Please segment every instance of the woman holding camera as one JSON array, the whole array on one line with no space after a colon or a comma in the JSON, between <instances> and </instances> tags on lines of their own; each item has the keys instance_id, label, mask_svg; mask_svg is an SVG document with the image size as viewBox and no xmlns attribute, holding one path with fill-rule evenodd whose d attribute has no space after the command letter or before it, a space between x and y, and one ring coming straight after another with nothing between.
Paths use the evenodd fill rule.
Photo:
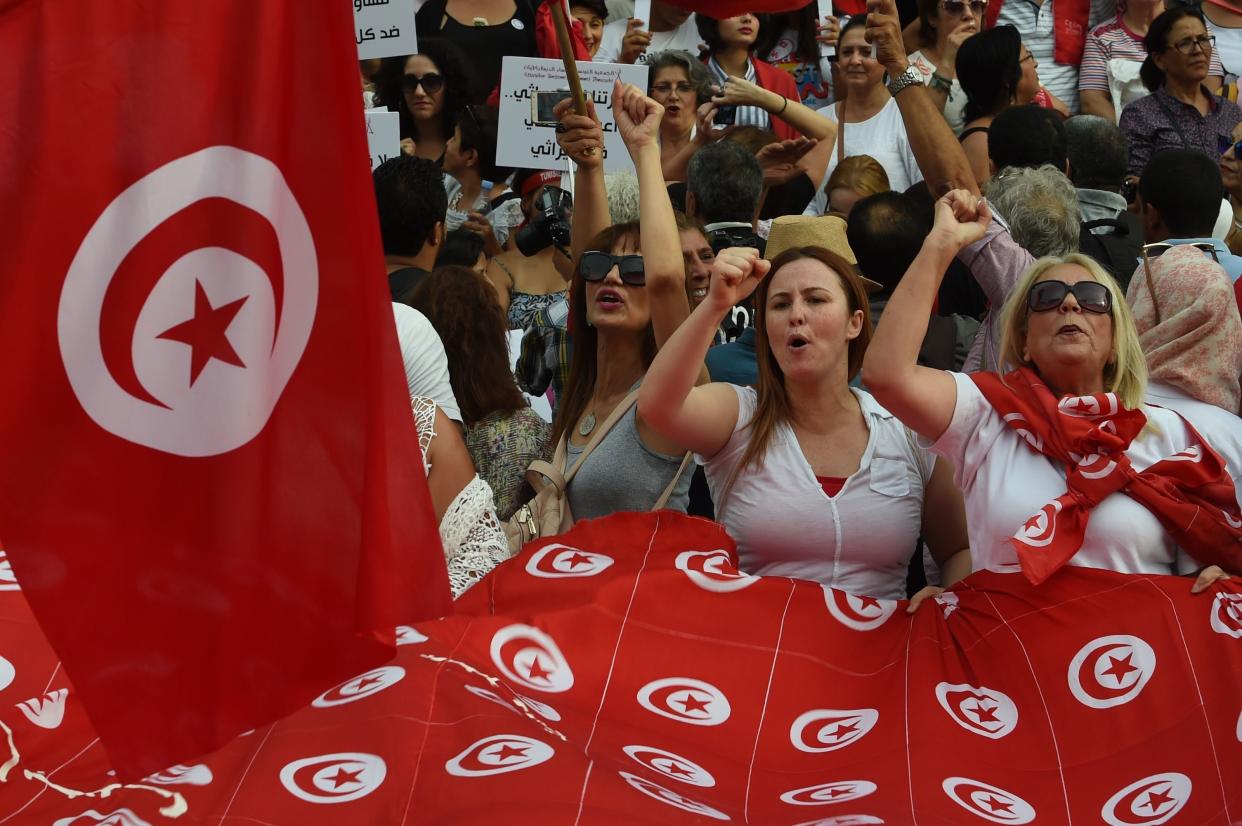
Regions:
<instances>
[{"instance_id":1,"label":"woman holding camera","mask_svg":"<svg viewBox=\"0 0 1242 826\"><path fill-rule=\"evenodd\" d=\"M616 82L612 102L617 130L633 159L638 179L641 222L611 225L602 171L603 132L592 112L584 116L573 114L567 101L557 108L563 128L557 135L561 148L580 165L575 181L576 210L573 229L575 268L571 285L570 322L573 350L570 374L553 423L552 444L564 453L567 470L578 466L566 492L574 519L599 517L620 511L646 511L658 506L685 511L691 475L682 446L659 435L635 409L636 394L657 351L689 314L685 271L677 225L661 170L658 136L664 108L637 88ZM590 453L584 456L587 445L614 414L616 422Z\"/></svg>"},{"instance_id":2,"label":"woman holding camera","mask_svg":"<svg viewBox=\"0 0 1242 826\"><path fill-rule=\"evenodd\" d=\"M705 62L715 84L722 87L730 77L741 78L785 99L800 102L801 98L796 83L791 75L755 57L753 53L760 33L760 19L752 13L719 20L700 14L696 14L696 23L700 35L710 48ZM793 126L758 106L736 106L729 124L740 126L752 126L771 131L781 140L798 138L800 134ZM718 110L715 122L724 125L725 121Z\"/></svg>"},{"instance_id":3,"label":"woman holding camera","mask_svg":"<svg viewBox=\"0 0 1242 826\"><path fill-rule=\"evenodd\" d=\"M565 279L557 267L557 258L569 255L564 248L572 209L564 191L560 189L561 173L552 171L520 170L514 178L513 187L521 197L521 209L526 222L511 234L512 249L490 259L486 275L496 288L502 310L507 316L510 330L527 330L539 312L567 299Z\"/></svg>"}]
</instances>

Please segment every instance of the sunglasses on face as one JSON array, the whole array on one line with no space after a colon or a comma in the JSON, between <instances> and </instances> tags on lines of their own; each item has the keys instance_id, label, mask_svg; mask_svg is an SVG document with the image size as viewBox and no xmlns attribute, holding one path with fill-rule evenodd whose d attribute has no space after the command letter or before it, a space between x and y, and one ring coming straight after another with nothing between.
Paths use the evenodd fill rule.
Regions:
<instances>
[{"instance_id":1,"label":"sunglasses on face","mask_svg":"<svg viewBox=\"0 0 1242 826\"><path fill-rule=\"evenodd\" d=\"M960 16L964 14L967 8L977 17L982 17L986 11L987 5L987 0L946 0L942 0L941 7L945 12L951 15Z\"/></svg>"},{"instance_id":2,"label":"sunglasses on face","mask_svg":"<svg viewBox=\"0 0 1242 826\"><path fill-rule=\"evenodd\" d=\"M588 251L583 254L580 264L580 271L584 280L588 282L598 282L605 279L614 266L618 268L619 277L623 283L630 286L645 286L645 273L642 255L614 255L600 251Z\"/></svg>"},{"instance_id":3,"label":"sunglasses on face","mask_svg":"<svg viewBox=\"0 0 1242 826\"><path fill-rule=\"evenodd\" d=\"M1034 312L1044 312L1060 308L1068 294L1073 294L1079 306L1085 311L1097 314L1106 314L1110 312L1112 301L1112 296L1105 285L1095 281L1081 281L1071 285L1059 280L1049 280L1036 283L1028 294L1028 308Z\"/></svg>"},{"instance_id":4,"label":"sunglasses on face","mask_svg":"<svg viewBox=\"0 0 1242 826\"><path fill-rule=\"evenodd\" d=\"M425 93L429 95L433 95L440 91L444 86L445 81L443 76L437 73L428 73L422 76L411 74L405 74L403 77L403 84L406 91L412 93L421 85Z\"/></svg>"},{"instance_id":5,"label":"sunglasses on face","mask_svg":"<svg viewBox=\"0 0 1242 826\"><path fill-rule=\"evenodd\" d=\"M1232 137L1222 136L1218 138L1218 151L1222 156L1231 154L1233 159L1242 160L1242 140L1234 141Z\"/></svg>"},{"instance_id":6,"label":"sunglasses on face","mask_svg":"<svg viewBox=\"0 0 1242 826\"><path fill-rule=\"evenodd\" d=\"M1206 53L1210 53L1214 47L1215 41L1215 37L1210 35L1204 35L1198 37L1186 38L1172 45L1183 55L1190 55L1197 49L1201 50Z\"/></svg>"}]
</instances>

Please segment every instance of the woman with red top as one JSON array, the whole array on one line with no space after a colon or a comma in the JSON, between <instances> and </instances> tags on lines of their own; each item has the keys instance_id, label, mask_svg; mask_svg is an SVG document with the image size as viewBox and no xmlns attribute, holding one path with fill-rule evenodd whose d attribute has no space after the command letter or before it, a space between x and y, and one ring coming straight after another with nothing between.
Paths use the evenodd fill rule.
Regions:
<instances>
[{"instance_id":1,"label":"woman with red top","mask_svg":"<svg viewBox=\"0 0 1242 826\"><path fill-rule=\"evenodd\" d=\"M748 13L739 16L718 20L697 13L696 22L699 33L710 49L705 61L716 85L723 86L729 77L741 78L788 100L800 102L801 98L796 83L791 75L753 56L761 25L754 14ZM715 125L753 126L771 131L783 140L799 137L800 133L794 127L757 106L737 106L730 121L726 112L717 111Z\"/></svg>"}]
</instances>

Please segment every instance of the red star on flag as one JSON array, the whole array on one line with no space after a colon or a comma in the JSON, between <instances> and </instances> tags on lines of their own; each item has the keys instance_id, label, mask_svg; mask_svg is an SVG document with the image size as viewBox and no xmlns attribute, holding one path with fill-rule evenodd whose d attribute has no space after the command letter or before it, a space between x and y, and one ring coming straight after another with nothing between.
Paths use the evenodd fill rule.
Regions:
<instances>
[{"instance_id":1,"label":"red star on flag","mask_svg":"<svg viewBox=\"0 0 1242 826\"><path fill-rule=\"evenodd\" d=\"M1167 790L1164 792L1149 792L1146 802L1142 804L1151 810L1153 814L1166 805L1173 802L1174 798L1167 794Z\"/></svg>"},{"instance_id":2,"label":"red star on flag","mask_svg":"<svg viewBox=\"0 0 1242 826\"><path fill-rule=\"evenodd\" d=\"M689 777L693 776L693 772L689 769L675 762L670 761L666 767L667 773L673 775L681 777Z\"/></svg>"},{"instance_id":3,"label":"red star on flag","mask_svg":"<svg viewBox=\"0 0 1242 826\"><path fill-rule=\"evenodd\" d=\"M489 755L495 757L497 762L503 762L512 757L525 757L529 747L524 746L520 747L516 747L508 743L504 743L496 750Z\"/></svg>"},{"instance_id":4,"label":"red star on flag","mask_svg":"<svg viewBox=\"0 0 1242 826\"><path fill-rule=\"evenodd\" d=\"M352 684L352 690L359 693L371 686L383 682L380 678L374 676L370 676L359 679Z\"/></svg>"},{"instance_id":5,"label":"red star on flag","mask_svg":"<svg viewBox=\"0 0 1242 826\"><path fill-rule=\"evenodd\" d=\"M1005 802L993 796L989 795L989 797L981 801L990 808L992 812L996 812L1000 811L1013 814L1013 805Z\"/></svg>"},{"instance_id":6,"label":"red star on flag","mask_svg":"<svg viewBox=\"0 0 1242 826\"><path fill-rule=\"evenodd\" d=\"M837 724L828 735L836 739L843 739L859 730L857 722L848 724Z\"/></svg>"},{"instance_id":7,"label":"red star on flag","mask_svg":"<svg viewBox=\"0 0 1242 826\"><path fill-rule=\"evenodd\" d=\"M350 772L345 771L342 767L338 767L337 772L332 776L324 779L333 783L333 788L339 788L343 785L361 783L360 777L362 773L362 769Z\"/></svg>"},{"instance_id":8,"label":"red star on flag","mask_svg":"<svg viewBox=\"0 0 1242 826\"><path fill-rule=\"evenodd\" d=\"M881 607L878 599L867 596L860 596L856 598L858 601L860 611L867 609L873 608L878 610Z\"/></svg>"},{"instance_id":9,"label":"red star on flag","mask_svg":"<svg viewBox=\"0 0 1242 826\"><path fill-rule=\"evenodd\" d=\"M1075 409L1080 412L1090 411L1094 409L1094 403L1085 397L1080 397L1076 403L1071 406Z\"/></svg>"},{"instance_id":10,"label":"red star on flag","mask_svg":"<svg viewBox=\"0 0 1242 826\"><path fill-rule=\"evenodd\" d=\"M710 700L703 700L699 699L692 693L688 692L684 700L677 701L682 705L684 710L688 713L693 711L696 712L701 711L706 712Z\"/></svg>"},{"instance_id":11,"label":"red star on flag","mask_svg":"<svg viewBox=\"0 0 1242 826\"><path fill-rule=\"evenodd\" d=\"M977 702L973 708L969 709L976 717L979 723L992 722L1000 722L996 716L995 710L998 706L986 706L981 702Z\"/></svg>"},{"instance_id":12,"label":"red star on flag","mask_svg":"<svg viewBox=\"0 0 1242 826\"><path fill-rule=\"evenodd\" d=\"M528 668L528 676L532 679L538 679L547 681L551 672L543 668L540 664L538 656L536 654Z\"/></svg>"},{"instance_id":13,"label":"red star on flag","mask_svg":"<svg viewBox=\"0 0 1242 826\"><path fill-rule=\"evenodd\" d=\"M1123 658L1113 656L1109 656L1112 665L1101 673L1113 676L1119 686L1125 677L1131 672L1138 670L1138 667L1131 664L1133 653L1129 653Z\"/></svg>"},{"instance_id":14,"label":"red star on flag","mask_svg":"<svg viewBox=\"0 0 1242 826\"><path fill-rule=\"evenodd\" d=\"M157 338L180 342L191 347L191 362L190 383L192 387L210 359L214 359L239 367L246 367L226 336L226 331L248 297L244 297L218 307L213 307L201 283L196 280L194 317L159 334Z\"/></svg>"},{"instance_id":15,"label":"red star on flag","mask_svg":"<svg viewBox=\"0 0 1242 826\"><path fill-rule=\"evenodd\" d=\"M570 569L577 567L580 564L589 564L592 560L590 556L580 552L576 552L565 560L565 561Z\"/></svg>"}]
</instances>

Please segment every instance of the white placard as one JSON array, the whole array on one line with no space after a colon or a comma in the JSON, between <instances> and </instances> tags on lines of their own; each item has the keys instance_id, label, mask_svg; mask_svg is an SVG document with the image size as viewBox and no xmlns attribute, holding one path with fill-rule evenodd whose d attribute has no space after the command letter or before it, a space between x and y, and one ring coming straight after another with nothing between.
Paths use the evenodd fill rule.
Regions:
<instances>
[{"instance_id":1,"label":"white placard","mask_svg":"<svg viewBox=\"0 0 1242 826\"><path fill-rule=\"evenodd\" d=\"M650 32L651 20L651 0L636 0L633 18L643 20L643 29Z\"/></svg>"},{"instance_id":2,"label":"white placard","mask_svg":"<svg viewBox=\"0 0 1242 826\"><path fill-rule=\"evenodd\" d=\"M415 23L415 0L352 0L359 60L414 54L418 51Z\"/></svg>"},{"instance_id":3,"label":"white placard","mask_svg":"<svg viewBox=\"0 0 1242 826\"><path fill-rule=\"evenodd\" d=\"M824 22L824 18L833 15L833 5L832 0L818 0L818 10L817 29L822 28ZM836 54L836 49L832 46L820 43L820 53L821 57L834 57Z\"/></svg>"},{"instance_id":4,"label":"white placard","mask_svg":"<svg viewBox=\"0 0 1242 826\"><path fill-rule=\"evenodd\" d=\"M563 63L560 59L533 58L506 56L503 60L500 88L500 124L496 163L504 167L562 170L570 163L556 142L554 127L534 125L531 104L534 91L551 91L567 89L568 83ZM605 133L604 167L607 172L633 171L633 164L621 138L616 133L610 104L614 82L617 77L646 91L648 68L642 65L578 62L578 69L584 93L594 104Z\"/></svg>"},{"instance_id":5,"label":"white placard","mask_svg":"<svg viewBox=\"0 0 1242 826\"><path fill-rule=\"evenodd\" d=\"M371 167L372 171L383 162L400 154L399 114L385 109L373 109L364 111Z\"/></svg>"}]
</instances>

